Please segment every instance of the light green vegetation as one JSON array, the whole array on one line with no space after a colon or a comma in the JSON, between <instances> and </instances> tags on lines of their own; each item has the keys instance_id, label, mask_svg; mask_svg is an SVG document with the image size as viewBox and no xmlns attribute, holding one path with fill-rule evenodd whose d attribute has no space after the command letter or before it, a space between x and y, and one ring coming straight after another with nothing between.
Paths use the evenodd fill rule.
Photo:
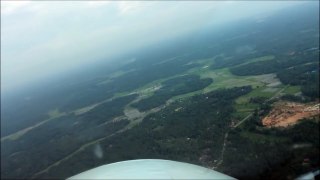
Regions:
<instances>
[{"instance_id":1,"label":"light green vegetation","mask_svg":"<svg viewBox=\"0 0 320 180\"><path fill-rule=\"evenodd\" d=\"M223 56L223 54L212 58L202 59L193 62L201 64L201 66L193 68L188 71L189 74L194 74L198 75L202 78L209 78L213 79L213 83L212 83L207 87L202 90L197 91L173 97L172 99L174 100L182 98L186 98L192 96L203 93L207 93L221 88L228 88L244 86L251 85L254 89L259 88L246 97L241 99L248 99L251 97L261 96L266 97L270 97L276 93L279 89L278 88L281 84L279 80L277 79L275 74L267 74L255 76L238 76L234 75L230 72L228 68L212 70L206 67L213 63L215 58L219 56ZM264 56L256 58L249 60L250 62L263 61L272 59L274 58L273 54L268 56ZM253 105L242 105L243 109L248 109L246 110L252 109ZM268 84L271 87L267 87Z\"/></svg>"},{"instance_id":2,"label":"light green vegetation","mask_svg":"<svg viewBox=\"0 0 320 180\"><path fill-rule=\"evenodd\" d=\"M101 85L106 84L112 81L112 79L123 75L129 72L133 71L135 70L123 71L119 71L121 70L117 71L106 77L106 80L100 81L102 82L97 83L97 85Z\"/></svg>"},{"instance_id":3,"label":"light green vegetation","mask_svg":"<svg viewBox=\"0 0 320 180\"><path fill-rule=\"evenodd\" d=\"M135 70L131 70L127 71L117 71L110 75L109 77L112 78L118 77L123 75L129 72L134 71Z\"/></svg>"},{"instance_id":4,"label":"light green vegetation","mask_svg":"<svg viewBox=\"0 0 320 180\"><path fill-rule=\"evenodd\" d=\"M113 97L114 98L116 98L126 96L131 94L133 92L118 92L120 93L115 93Z\"/></svg>"},{"instance_id":5,"label":"light green vegetation","mask_svg":"<svg viewBox=\"0 0 320 180\"><path fill-rule=\"evenodd\" d=\"M170 99L172 101L183 99L200 94L206 93L222 88L228 88L244 86L248 85L252 86L253 90L249 93L236 99L233 107L237 110L232 114L237 118L243 118L247 116L255 110L258 106L258 104L254 104L249 102L250 98L257 97L263 97L270 98L280 91L284 87L284 93L294 94L301 91L299 86L290 86L286 87L277 79L275 74L267 74L255 76L237 76L232 74L229 70L229 68L224 68L213 70L209 67L214 63L214 59L218 57L225 57L221 54L211 58L207 58L203 59L195 60L190 63L195 64L199 64L199 66L191 69L186 73L166 78L159 79L149 83L133 91L124 92L116 93L113 98L117 98L122 96L126 96L135 93L139 94L141 98L146 98L152 96L154 92L161 88L161 83L169 79L188 74L193 74L198 75L202 78L209 78L213 79L213 83L201 90L175 96ZM248 60L246 63L270 60L274 59L274 55L269 55ZM114 74L114 76L124 74L124 72L119 72ZM169 60L173 60L176 58L171 58Z\"/></svg>"},{"instance_id":6,"label":"light green vegetation","mask_svg":"<svg viewBox=\"0 0 320 180\"><path fill-rule=\"evenodd\" d=\"M236 76L232 74L231 73L228 68L225 68L221 69L214 70L206 69L193 69L189 72L195 74L200 75L201 78L212 78L214 82L203 90L204 94L205 93L221 88L228 88L244 86L248 85L257 86L263 86L264 84L259 78L252 76Z\"/></svg>"},{"instance_id":7,"label":"light green vegetation","mask_svg":"<svg viewBox=\"0 0 320 180\"><path fill-rule=\"evenodd\" d=\"M210 58L200 59L196 60L191 63L187 63L189 64L193 64L196 63L197 64L201 64L202 65L201 69L202 68L205 66L209 66L213 63L215 58L219 56L217 56ZM197 68L198 70L198 67Z\"/></svg>"},{"instance_id":8,"label":"light green vegetation","mask_svg":"<svg viewBox=\"0 0 320 180\"><path fill-rule=\"evenodd\" d=\"M80 115L85 113L89 111L94 108L100 104L102 103L97 103L95 104L94 104L81 108L74 111L73 111L75 115Z\"/></svg>"},{"instance_id":9,"label":"light green vegetation","mask_svg":"<svg viewBox=\"0 0 320 180\"><path fill-rule=\"evenodd\" d=\"M193 96L198 95L203 93L203 90L199 90L197 91L196 91L180 95L172 97L171 99L174 100L183 99Z\"/></svg>"},{"instance_id":10,"label":"light green vegetation","mask_svg":"<svg viewBox=\"0 0 320 180\"><path fill-rule=\"evenodd\" d=\"M110 80L112 79L106 78L107 79L100 82L96 84L99 85L101 85L106 84L112 81Z\"/></svg>"},{"instance_id":11,"label":"light green vegetation","mask_svg":"<svg viewBox=\"0 0 320 180\"><path fill-rule=\"evenodd\" d=\"M258 105L249 102L250 98L255 97L264 97L269 98L276 94L280 90L281 82L277 79L275 74L267 74L255 76L238 76L234 75L230 72L228 68L225 68L213 70L205 68L194 68L189 71L189 73L200 75L201 78L212 78L214 82L202 90L190 93L176 97L174 98L183 98L195 95L201 93L205 93L221 88L228 88L244 86L251 85L253 89L253 91L247 94L236 99L234 106L236 110L234 114L235 117L243 118L252 113L254 109L258 107ZM264 56L252 59L245 63L252 62L262 61L274 59L273 54L268 56ZM205 65L210 64L210 59L207 59L208 61L203 60L198 62Z\"/></svg>"},{"instance_id":12,"label":"light green vegetation","mask_svg":"<svg viewBox=\"0 0 320 180\"><path fill-rule=\"evenodd\" d=\"M275 58L275 56L273 55L269 55L267 56L263 56L256 58L251 59L244 63L240 64L241 65L250 64L248 63L258 62L271 60Z\"/></svg>"},{"instance_id":13,"label":"light green vegetation","mask_svg":"<svg viewBox=\"0 0 320 180\"><path fill-rule=\"evenodd\" d=\"M264 90L268 87L259 87L254 89L249 93L236 99L236 104L242 104L249 103L250 98L257 97L263 97L270 98L277 92L272 92L266 91Z\"/></svg>"},{"instance_id":14,"label":"light green vegetation","mask_svg":"<svg viewBox=\"0 0 320 180\"><path fill-rule=\"evenodd\" d=\"M177 99L190 97L198 94L205 93L221 88L228 88L248 85L257 86L264 85L259 78L257 80L256 76L249 76L245 77L241 76L236 76L230 73L230 71L226 68L214 70L211 70L210 67L214 61L215 58L223 56L222 54L210 58L200 59L191 62L188 64L200 64L200 66L190 69L187 73L183 74L179 74L171 77L159 79L145 85L133 91L124 92L116 93L114 98L128 95L134 93L136 93L144 97L149 97L153 95L155 91L161 88L161 83L169 79L188 74L193 74L198 75L202 78L212 78L214 82L207 87L202 90L197 91L184 94L173 97L172 100L177 100ZM173 60L176 58L172 58L168 60ZM259 59L263 59L262 57ZM255 58L258 59L260 58Z\"/></svg>"},{"instance_id":15,"label":"light green vegetation","mask_svg":"<svg viewBox=\"0 0 320 180\"><path fill-rule=\"evenodd\" d=\"M57 107L56 109L50 110L48 113L49 118L55 118L59 117L63 115L64 115L66 114L62 112L61 113Z\"/></svg>"},{"instance_id":16,"label":"light green vegetation","mask_svg":"<svg viewBox=\"0 0 320 180\"><path fill-rule=\"evenodd\" d=\"M235 108L237 113L236 114L241 117L244 117L253 112L254 110L255 109L259 107L259 105L250 102L250 98L257 97L263 97L270 98L272 97L282 89L280 89L274 92L266 91L265 90L270 87L265 87L265 86L263 87L255 88L249 93L236 99L235 101L234 108Z\"/></svg>"},{"instance_id":17,"label":"light green vegetation","mask_svg":"<svg viewBox=\"0 0 320 180\"><path fill-rule=\"evenodd\" d=\"M255 108L259 107L259 105L251 103L240 103L242 104L235 103L234 106L236 110L237 108L237 112L241 113L246 112L252 112Z\"/></svg>"},{"instance_id":18,"label":"light green vegetation","mask_svg":"<svg viewBox=\"0 0 320 180\"><path fill-rule=\"evenodd\" d=\"M3 141L7 139L12 140L16 140L21 137L25 134L33 129L38 127L47 122L66 115L69 113L61 112L57 109L55 109L48 112L49 118L46 119L32 126L26 128L14 133L9 135L2 138L1 137L1 141Z\"/></svg>"},{"instance_id":19,"label":"light green vegetation","mask_svg":"<svg viewBox=\"0 0 320 180\"><path fill-rule=\"evenodd\" d=\"M113 98L116 98L129 95L135 93L141 95L139 96L147 97L152 96L157 89L161 88L161 82L165 81L166 80L170 78L162 78L164 79L159 79L134 90L135 91L129 91L116 93Z\"/></svg>"},{"instance_id":20,"label":"light green vegetation","mask_svg":"<svg viewBox=\"0 0 320 180\"><path fill-rule=\"evenodd\" d=\"M250 98L255 97L264 97L269 98L276 94L280 89L284 87L278 79L277 79L275 74L269 74L250 76L237 76L232 74L229 70L229 68L223 68L214 70L210 69L210 65L214 64L214 59L218 57L225 57L221 54L214 57L195 60L190 63L195 64L193 63L200 64L197 67L190 69L187 73L181 74L167 78L164 78L156 80L132 91L116 93L113 98L124 96L134 93L140 94L140 97L146 98L152 96L154 92L161 88L161 83L169 79L174 78L178 76L189 74L193 74L198 75L202 78L209 78L213 79L213 83L201 90L196 91L172 97L171 100L184 99L196 95L213 91L222 88L228 88L252 85L253 91L247 94L236 99L235 107L239 116L244 117L254 110L258 106L255 104L249 103ZM246 62L247 63L262 61L271 60L275 58L272 54L267 56L263 56L256 58L251 59ZM284 93L295 93L300 92L299 86L290 86L285 89ZM171 58L169 60L173 60L176 58ZM122 74L119 71L117 75Z\"/></svg>"},{"instance_id":21,"label":"light green vegetation","mask_svg":"<svg viewBox=\"0 0 320 180\"><path fill-rule=\"evenodd\" d=\"M244 108L241 112L241 109L237 110L236 112L232 113L232 116L237 119L240 120L244 119L245 118L249 115L252 114L252 110L250 108L250 111L245 109Z\"/></svg>"},{"instance_id":22,"label":"light green vegetation","mask_svg":"<svg viewBox=\"0 0 320 180\"><path fill-rule=\"evenodd\" d=\"M156 65L157 65L165 63L176 60L178 58L180 58L185 56L187 55L179 55L181 56L177 56L170 58L164 60L156 63L153 64Z\"/></svg>"},{"instance_id":23,"label":"light green vegetation","mask_svg":"<svg viewBox=\"0 0 320 180\"><path fill-rule=\"evenodd\" d=\"M299 86L288 86L284 89L283 93L295 95L294 94L301 92L301 87Z\"/></svg>"},{"instance_id":24,"label":"light green vegetation","mask_svg":"<svg viewBox=\"0 0 320 180\"><path fill-rule=\"evenodd\" d=\"M268 141L271 142L284 142L289 140L288 138L282 137L278 137L262 134L254 133L252 132L244 131L240 133L241 136L245 138L247 138L254 142L263 143Z\"/></svg>"}]
</instances>

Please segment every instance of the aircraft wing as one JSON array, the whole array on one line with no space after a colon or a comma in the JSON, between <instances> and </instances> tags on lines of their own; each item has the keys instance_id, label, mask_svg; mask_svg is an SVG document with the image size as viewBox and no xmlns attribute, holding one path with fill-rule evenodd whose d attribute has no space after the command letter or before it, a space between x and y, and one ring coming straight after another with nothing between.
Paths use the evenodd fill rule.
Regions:
<instances>
[{"instance_id":1,"label":"aircraft wing","mask_svg":"<svg viewBox=\"0 0 320 180\"><path fill-rule=\"evenodd\" d=\"M142 159L136 160L125 161L104 165L92 169L71 177L67 179L78 179L76 180L85 179L209 179L230 180L235 178L229 176L210 169L195 165L191 164L174 161L167 160L151 159Z\"/></svg>"}]
</instances>

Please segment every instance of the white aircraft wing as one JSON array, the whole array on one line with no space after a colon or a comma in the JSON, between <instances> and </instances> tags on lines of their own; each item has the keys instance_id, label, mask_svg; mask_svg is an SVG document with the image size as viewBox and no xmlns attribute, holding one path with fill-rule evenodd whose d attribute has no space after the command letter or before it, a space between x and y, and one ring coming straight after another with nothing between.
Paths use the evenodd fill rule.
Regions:
<instances>
[{"instance_id":1,"label":"white aircraft wing","mask_svg":"<svg viewBox=\"0 0 320 180\"><path fill-rule=\"evenodd\" d=\"M125 161L104 165L100 166L71 177L67 179L74 179L78 180L83 179L209 179L230 180L235 178L229 176L210 169L195 165L191 164L174 161L167 160L149 159L142 159L136 160Z\"/></svg>"}]
</instances>

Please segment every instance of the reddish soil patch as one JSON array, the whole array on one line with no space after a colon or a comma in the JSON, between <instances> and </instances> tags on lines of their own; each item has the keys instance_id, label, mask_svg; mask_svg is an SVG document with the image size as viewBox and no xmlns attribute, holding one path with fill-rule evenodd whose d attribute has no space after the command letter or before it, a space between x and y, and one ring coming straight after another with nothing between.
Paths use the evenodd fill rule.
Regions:
<instances>
[{"instance_id":1,"label":"reddish soil patch","mask_svg":"<svg viewBox=\"0 0 320 180\"><path fill-rule=\"evenodd\" d=\"M318 115L319 117L319 103L314 103L306 104L290 102L285 102L281 101L274 104L274 106L270 113L264 118L263 117L262 123L264 126L271 127L286 127L293 124L297 123L297 121L302 119Z\"/></svg>"}]
</instances>

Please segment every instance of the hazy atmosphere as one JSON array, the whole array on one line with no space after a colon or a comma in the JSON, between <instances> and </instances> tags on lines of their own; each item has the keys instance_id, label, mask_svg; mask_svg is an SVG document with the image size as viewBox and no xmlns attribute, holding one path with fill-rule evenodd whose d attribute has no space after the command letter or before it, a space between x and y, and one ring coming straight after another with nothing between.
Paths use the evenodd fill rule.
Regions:
<instances>
[{"instance_id":1,"label":"hazy atmosphere","mask_svg":"<svg viewBox=\"0 0 320 180\"><path fill-rule=\"evenodd\" d=\"M255 17L257 21L262 20L276 10L304 2L292 1L253 1L249 3L233 1L175 2L119 1L49 1L45 2L35 1L1 1L1 87L3 91L21 87L26 84L73 69L73 68L98 61L109 61L110 57L163 41L211 26L216 28L246 17Z\"/></svg>"},{"instance_id":2,"label":"hazy atmosphere","mask_svg":"<svg viewBox=\"0 0 320 180\"><path fill-rule=\"evenodd\" d=\"M309 178L320 174L319 58L319 1L256 1L1 1L1 179L157 179L162 178L189 179L290 180Z\"/></svg>"}]
</instances>

